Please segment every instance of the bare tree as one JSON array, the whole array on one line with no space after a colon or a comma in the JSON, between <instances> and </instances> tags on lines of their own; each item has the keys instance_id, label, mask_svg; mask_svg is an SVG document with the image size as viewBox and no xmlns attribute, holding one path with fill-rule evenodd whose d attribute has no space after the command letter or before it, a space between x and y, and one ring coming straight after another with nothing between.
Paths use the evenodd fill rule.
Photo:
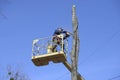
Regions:
<instances>
[{"instance_id":1,"label":"bare tree","mask_svg":"<svg viewBox=\"0 0 120 80\"><path fill-rule=\"evenodd\" d=\"M23 72L22 74L22 71L11 68L11 66L7 66L7 77L8 75L7 79L10 80L30 80L27 75L26 76Z\"/></svg>"}]
</instances>

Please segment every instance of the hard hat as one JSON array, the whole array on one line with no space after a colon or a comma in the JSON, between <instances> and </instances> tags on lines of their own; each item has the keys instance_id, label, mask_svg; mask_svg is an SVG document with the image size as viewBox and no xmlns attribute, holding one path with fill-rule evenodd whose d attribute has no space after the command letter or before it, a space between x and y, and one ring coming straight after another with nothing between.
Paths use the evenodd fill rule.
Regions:
<instances>
[{"instance_id":1,"label":"hard hat","mask_svg":"<svg viewBox=\"0 0 120 80\"><path fill-rule=\"evenodd\" d=\"M63 29L61 28L57 28L58 31L63 31Z\"/></svg>"}]
</instances>

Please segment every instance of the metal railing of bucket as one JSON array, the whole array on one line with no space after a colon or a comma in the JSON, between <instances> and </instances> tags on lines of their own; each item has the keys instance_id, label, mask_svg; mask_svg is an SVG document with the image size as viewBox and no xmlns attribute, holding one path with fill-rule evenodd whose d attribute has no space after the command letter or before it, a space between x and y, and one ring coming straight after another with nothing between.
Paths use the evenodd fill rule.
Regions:
<instances>
[{"instance_id":1,"label":"metal railing of bucket","mask_svg":"<svg viewBox=\"0 0 120 80\"><path fill-rule=\"evenodd\" d=\"M67 40L63 40L64 35L61 34L61 35L54 36L42 38L34 39L32 45L32 56L35 56L44 54L48 53L47 49L48 51L48 47L52 46L51 47L57 46L56 47L57 52L62 51L66 53L67 55L68 49L68 41ZM54 41L53 42L53 38L54 38L57 37L62 40L60 42L59 44Z\"/></svg>"}]
</instances>

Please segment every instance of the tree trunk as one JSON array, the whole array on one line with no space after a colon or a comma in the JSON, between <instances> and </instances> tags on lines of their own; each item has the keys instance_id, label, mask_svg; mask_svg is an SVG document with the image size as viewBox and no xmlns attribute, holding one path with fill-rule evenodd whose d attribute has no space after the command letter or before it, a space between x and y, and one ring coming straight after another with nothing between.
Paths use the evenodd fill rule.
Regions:
<instances>
[{"instance_id":1,"label":"tree trunk","mask_svg":"<svg viewBox=\"0 0 120 80\"><path fill-rule=\"evenodd\" d=\"M73 39L72 46L71 59L72 65L71 63L72 71L72 75L71 73L72 79L73 80L77 80L77 68L78 60L79 46L79 41L78 28L78 23L76 15L76 12L75 5L73 5L72 10L72 19L73 33Z\"/></svg>"}]
</instances>

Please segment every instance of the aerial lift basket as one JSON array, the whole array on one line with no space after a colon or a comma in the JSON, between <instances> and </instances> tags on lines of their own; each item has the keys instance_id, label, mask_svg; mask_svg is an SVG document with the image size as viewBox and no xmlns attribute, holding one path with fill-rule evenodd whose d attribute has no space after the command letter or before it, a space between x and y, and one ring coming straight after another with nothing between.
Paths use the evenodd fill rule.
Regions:
<instances>
[{"instance_id":1,"label":"aerial lift basket","mask_svg":"<svg viewBox=\"0 0 120 80\"><path fill-rule=\"evenodd\" d=\"M44 38L38 39L33 40L32 47L32 62L37 66L41 66L48 65L50 61L54 62L55 63L65 62L66 61L66 57L67 45L67 41L63 40L63 36L65 35L59 35L57 36L48 37ZM57 44L57 43L53 41L53 37L54 38L57 37L60 39L61 39L60 44Z\"/></svg>"}]
</instances>

